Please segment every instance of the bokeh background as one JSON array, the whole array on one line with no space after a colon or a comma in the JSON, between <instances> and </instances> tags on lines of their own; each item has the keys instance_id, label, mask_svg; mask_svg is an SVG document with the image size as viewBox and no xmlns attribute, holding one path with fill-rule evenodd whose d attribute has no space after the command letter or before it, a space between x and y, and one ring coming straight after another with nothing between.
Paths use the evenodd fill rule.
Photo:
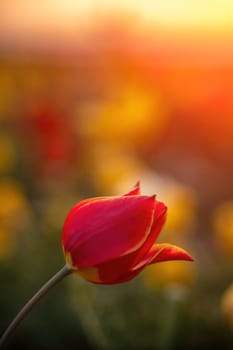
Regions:
<instances>
[{"instance_id":1,"label":"bokeh background","mask_svg":"<svg viewBox=\"0 0 233 350\"><path fill-rule=\"evenodd\" d=\"M0 282L0 331L4 329L22 305L40 285L64 264L60 241L62 225L69 210L77 201L90 196L121 194L127 191L140 179L143 193L154 193L169 206L168 219L160 240L182 246L194 256L195 263L169 262L152 266L131 282L116 286L95 286L72 276L51 291L30 314L17 331L9 349L136 349L154 350L185 349L233 349L233 2L226 0L153 0L112 1L102 0L1 0L0 5Z\"/></svg>"}]
</instances>

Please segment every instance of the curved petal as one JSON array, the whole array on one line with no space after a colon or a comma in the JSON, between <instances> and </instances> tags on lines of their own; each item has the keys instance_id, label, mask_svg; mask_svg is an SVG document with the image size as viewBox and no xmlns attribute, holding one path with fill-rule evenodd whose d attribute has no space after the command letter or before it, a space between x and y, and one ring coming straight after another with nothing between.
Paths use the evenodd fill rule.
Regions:
<instances>
[{"instance_id":1,"label":"curved petal","mask_svg":"<svg viewBox=\"0 0 233 350\"><path fill-rule=\"evenodd\" d=\"M167 208L167 206L162 202L158 201L157 200L155 204L155 208L154 221L151 230L151 240L154 240L154 242L156 241L166 220Z\"/></svg>"},{"instance_id":2,"label":"curved petal","mask_svg":"<svg viewBox=\"0 0 233 350\"><path fill-rule=\"evenodd\" d=\"M72 234L73 233L69 230L65 230L64 228L66 224L66 221L69 221L78 210L82 207L89 204L90 203L97 200L102 199L107 197L94 197L96 198L91 198L84 200L81 201L76 204L70 211L68 215L64 224L62 235L62 243L63 247L65 247L69 238Z\"/></svg>"},{"instance_id":3,"label":"curved petal","mask_svg":"<svg viewBox=\"0 0 233 350\"><path fill-rule=\"evenodd\" d=\"M88 281L93 283L100 284L104 284L104 282L100 280L98 269L95 267L90 267L85 269L73 271L75 272L83 278Z\"/></svg>"},{"instance_id":4,"label":"curved petal","mask_svg":"<svg viewBox=\"0 0 233 350\"><path fill-rule=\"evenodd\" d=\"M193 258L183 249L174 245L163 243L165 244L158 244L154 245L147 257L131 270L130 267L132 256L126 256L111 262L97 266L94 273L89 276L89 280L95 283L102 284L117 284L129 281L137 276L147 265L156 263L158 262L174 260L180 260L193 261Z\"/></svg>"},{"instance_id":5,"label":"curved petal","mask_svg":"<svg viewBox=\"0 0 233 350\"><path fill-rule=\"evenodd\" d=\"M131 189L128 193L124 194L124 196L139 195L140 195L140 182L138 181L133 188L134 189Z\"/></svg>"},{"instance_id":6,"label":"curved petal","mask_svg":"<svg viewBox=\"0 0 233 350\"><path fill-rule=\"evenodd\" d=\"M76 204L71 210L67 218L67 220L70 215L72 216L74 213L76 211L81 207L94 201L106 198L112 198L110 197L93 197L95 198L91 198L84 200L83 200ZM123 195L125 196L140 195L140 181L137 181L136 185L127 193ZM62 237L62 242L63 246L68 237L67 236L69 233L69 231L65 231Z\"/></svg>"},{"instance_id":7,"label":"curved petal","mask_svg":"<svg viewBox=\"0 0 233 350\"><path fill-rule=\"evenodd\" d=\"M74 272L77 272L80 276L89 281L98 284L113 284L117 283L116 281L118 280L123 273L128 273L128 269L126 265L125 267L122 263L118 261L125 258L126 257L123 257L119 259L115 259L115 261L107 262L108 263L103 263L94 267L91 267L77 270ZM122 270L123 267L123 272Z\"/></svg>"},{"instance_id":8,"label":"curved petal","mask_svg":"<svg viewBox=\"0 0 233 350\"><path fill-rule=\"evenodd\" d=\"M143 260L133 267L132 270L136 270L142 267L143 266L160 262L164 261L179 260L193 261L193 259L189 253L183 249L177 246L170 244L164 243L160 243L162 244L154 244L151 249Z\"/></svg>"},{"instance_id":9,"label":"curved petal","mask_svg":"<svg viewBox=\"0 0 233 350\"><path fill-rule=\"evenodd\" d=\"M155 201L155 211L153 225L152 223L151 231L147 239L143 245L140 249L134 261L134 265L137 265L142 259L143 261L145 257L155 242L166 220L166 216L167 208L162 202Z\"/></svg>"},{"instance_id":10,"label":"curved petal","mask_svg":"<svg viewBox=\"0 0 233 350\"><path fill-rule=\"evenodd\" d=\"M125 280L125 277L130 275L133 273L130 269L132 262L135 257L135 252L130 254L129 254L113 260L97 265L96 267L98 270L99 283L105 283L109 284L120 283L117 281Z\"/></svg>"},{"instance_id":11,"label":"curved petal","mask_svg":"<svg viewBox=\"0 0 233 350\"><path fill-rule=\"evenodd\" d=\"M170 244L162 243L164 244L158 244L154 245L145 259L139 264L132 269L126 273L120 276L119 277L115 282L116 283L122 283L130 280L137 276L140 272L144 270L146 266L152 264L160 262L168 261L173 260L178 260L193 261L193 259L189 253L183 249L177 246Z\"/></svg>"},{"instance_id":12,"label":"curved petal","mask_svg":"<svg viewBox=\"0 0 233 350\"><path fill-rule=\"evenodd\" d=\"M103 278L98 268L90 267L92 268L82 269L81 271L77 271L78 274L86 280L93 283L98 284L110 285L114 284L118 284L129 281L130 280L137 276L144 268L144 267L135 271L130 271L126 270L122 275L118 276L114 276L111 274L108 275L107 278Z\"/></svg>"},{"instance_id":13,"label":"curved petal","mask_svg":"<svg viewBox=\"0 0 233 350\"><path fill-rule=\"evenodd\" d=\"M98 265L102 263L125 255L135 251L145 242L150 232L154 214L154 204L155 200L154 196L122 196L124 197L106 198L92 201L72 213L68 217L63 228L64 236L70 236L65 240L64 250L70 253L73 265L80 269Z\"/></svg>"},{"instance_id":14,"label":"curved petal","mask_svg":"<svg viewBox=\"0 0 233 350\"><path fill-rule=\"evenodd\" d=\"M155 244L150 251L148 255L149 260L149 264L153 264L158 262L174 260L180 260L193 261L193 259L189 253L185 250L175 245L164 243L160 243L162 244Z\"/></svg>"},{"instance_id":15,"label":"curved petal","mask_svg":"<svg viewBox=\"0 0 233 350\"><path fill-rule=\"evenodd\" d=\"M128 271L126 272L113 282L107 284L117 284L124 283L131 280L136 277L136 276L140 274L140 272L146 267L143 267L134 271Z\"/></svg>"}]
</instances>

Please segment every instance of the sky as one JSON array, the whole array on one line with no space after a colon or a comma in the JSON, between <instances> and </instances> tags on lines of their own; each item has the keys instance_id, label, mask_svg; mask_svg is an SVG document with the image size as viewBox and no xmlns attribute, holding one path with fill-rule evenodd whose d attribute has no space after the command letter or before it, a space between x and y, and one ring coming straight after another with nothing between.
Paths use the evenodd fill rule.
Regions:
<instances>
[{"instance_id":1,"label":"sky","mask_svg":"<svg viewBox=\"0 0 233 350\"><path fill-rule=\"evenodd\" d=\"M103 18L109 13L119 13L128 15L135 28L137 28L166 35L175 35L179 37L190 35L200 37L233 38L233 0L227 0L126 0L34 0L0 0L0 38L16 38L21 36L38 38L47 36L60 35L62 39L74 35L77 37L82 35L83 31L91 28L96 19Z\"/></svg>"}]
</instances>

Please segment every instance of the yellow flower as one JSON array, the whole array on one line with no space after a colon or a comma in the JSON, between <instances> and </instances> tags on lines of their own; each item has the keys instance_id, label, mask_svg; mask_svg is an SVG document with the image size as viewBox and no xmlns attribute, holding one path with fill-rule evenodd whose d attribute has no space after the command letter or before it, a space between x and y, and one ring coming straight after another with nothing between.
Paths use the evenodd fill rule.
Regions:
<instances>
[{"instance_id":1,"label":"yellow flower","mask_svg":"<svg viewBox=\"0 0 233 350\"><path fill-rule=\"evenodd\" d=\"M195 281L196 275L196 264L185 264L181 261L171 261L163 264L157 264L149 267L145 270L143 275L143 279L146 285L149 289L156 290L157 288L173 284L191 285Z\"/></svg>"},{"instance_id":2,"label":"yellow flower","mask_svg":"<svg viewBox=\"0 0 233 350\"><path fill-rule=\"evenodd\" d=\"M91 167L95 175L93 180L96 188L100 193L111 193L116 194L120 193L130 184L137 181L140 177L141 173L145 166L137 157L115 147L107 147L98 145L93 152L91 160ZM123 182L126 186L120 186Z\"/></svg>"},{"instance_id":3,"label":"yellow flower","mask_svg":"<svg viewBox=\"0 0 233 350\"><path fill-rule=\"evenodd\" d=\"M193 190L187 186L177 183L170 182L167 187L166 192L164 195L169 208L169 213L165 229L168 232L174 233L178 233L178 234L187 232L194 227L196 219L196 215L197 199L195 194Z\"/></svg>"},{"instance_id":4,"label":"yellow flower","mask_svg":"<svg viewBox=\"0 0 233 350\"><path fill-rule=\"evenodd\" d=\"M223 295L221 299L221 305L220 303L221 310L222 312L229 324L233 331L233 282L226 290Z\"/></svg>"},{"instance_id":5,"label":"yellow flower","mask_svg":"<svg viewBox=\"0 0 233 350\"><path fill-rule=\"evenodd\" d=\"M4 180L0 181L0 222L6 226L6 227L11 228L17 230L21 228L28 222L29 214L30 209L26 198L23 192L18 183L14 181L9 179Z\"/></svg>"},{"instance_id":6,"label":"yellow flower","mask_svg":"<svg viewBox=\"0 0 233 350\"><path fill-rule=\"evenodd\" d=\"M225 202L224 202L216 208L214 218L213 217L214 223L214 229L217 247L221 249L223 253L232 258L233 258L233 201L227 201Z\"/></svg>"},{"instance_id":7,"label":"yellow flower","mask_svg":"<svg viewBox=\"0 0 233 350\"><path fill-rule=\"evenodd\" d=\"M142 148L150 142L154 142L162 130L167 120L167 113L163 104L160 94L155 92L152 93L144 88L138 86L128 84L128 85L119 87L118 91L113 93L112 99L106 100L102 103L94 105L92 109L88 111L87 115L83 115L81 128L84 136L93 142L105 141L108 145L120 144L132 148L132 146Z\"/></svg>"},{"instance_id":8,"label":"yellow flower","mask_svg":"<svg viewBox=\"0 0 233 350\"><path fill-rule=\"evenodd\" d=\"M12 142L7 135L1 134L0 135L0 172L2 172L12 170L12 169L16 162L16 154L13 143Z\"/></svg>"}]
</instances>

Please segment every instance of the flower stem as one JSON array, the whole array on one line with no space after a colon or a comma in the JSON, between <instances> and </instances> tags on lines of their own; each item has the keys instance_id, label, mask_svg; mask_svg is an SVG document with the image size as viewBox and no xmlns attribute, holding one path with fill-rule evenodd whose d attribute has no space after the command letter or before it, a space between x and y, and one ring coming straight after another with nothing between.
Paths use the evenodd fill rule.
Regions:
<instances>
[{"instance_id":1,"label":"flower stem","mask_svg":"<svg viewBox=\"0 0 233 350\"><path fill-rule=\"evenodd\" d=\"M0 339L0 350L8 342L10 338L14 331L20 323L26 316L35 304L48 292L50 288L57 284L60 281L66 276L71 273L71 270L65 265L62 269L58 271L55 275L46 282L23 307L16 316L2 335Z\"/></svg>"}]
</instances>

